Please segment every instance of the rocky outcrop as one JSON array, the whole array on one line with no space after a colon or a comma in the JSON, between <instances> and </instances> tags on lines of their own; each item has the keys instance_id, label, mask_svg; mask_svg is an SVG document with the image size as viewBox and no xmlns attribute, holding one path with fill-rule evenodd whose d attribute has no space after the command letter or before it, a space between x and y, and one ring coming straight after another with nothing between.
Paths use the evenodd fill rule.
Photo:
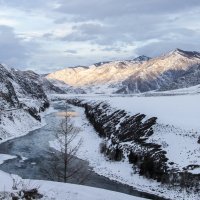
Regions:
<instances>
[{"instance_id":1,"label":"rocky outcrop","mask_svg":"<svg viewBox=\"0 0 200 200\"><path fill-rule=\"evenodd\" d=\"M16 107L19 106L19 102L17 96L15 92L15 90L9 78L12 80L12 77L8 71L1 65L0 66L0 109Z\"/></svg>"},{"instance_id":2,"label":"rocky outcrop","mask_svg":"<svg viewBox=\"0 0 200 200\"><path fill-rule=\"evenodd\" d=\"M178 77L172 82L168 84L162 86L159 90L162 91L172 90L176 89L185 88L193 86L200 84L200 65L196 65L185 71L182 71L181 75Z\"/></svg>"},{"instance_id":3,"label":"rocky outcrop","mask_svg":"<svg viewBox=\"0 0 200 200\"><path fill-rule=\"evenodd\" d=\"M149 178L155 179L160 182L165 183L171 186L179 186L189 188L193 188L197 192L200 187L199 180L200 182L200 174L193 174L189 172L189 169L199 166L188 166L189 168L180 171L176 166L172 167L166 155L168 153L163 150L161 145L152 142L150 143L148 139L154 134L154 128L153 128L156 123L157 118L153 117L146 120L146 116L143 114L130 115L130 114L123 110L119 110L111 108L107 103L101 102L89 101L77 99L68 99L67 103L77 106L85 108L85 113L88 119L93 126L100 137L104 138L104 142L100 144L100 152L105 154L109 159L116 161L127 160L133 164L133 171Z\"/></svg>"},{"instance_id":4,"label":"rocky outcrop","mask_svg":"<svg viewBox=\"0 0 200 200\"><path fill-rule=\"evenodd\" d=\"M40 76L34 73L29 71L25 72L13 69L10 68L2 65L0 65L0 109L2 110L23 109L27 111L31 116L40 121L40 117L38 113L45 110L49 106L49 102L43 88L43 84L41 84L40 77Z\"/></svg>"},{"instance_id":5,"label":"rocky outcrop","mask_svg":"<svg viewBox=\"0 0 200 200\"><path fill-rule=\"evenodd\" d=\"M146 142L146 141L153 133L153 127L156 123L156 117L145 120L146 115L138 113L138 114L132 116L127 113L123 110L116 110L111 108L108 104L104 103L93 103L87 102L77 99L68 99L67 102L76 106L84 107L86 116L95 129L99 135L105 139L105 143L101 145L101 152L105 154L108 158L117 161L124 159L128 159L130 163L131 163L139 169L139 173L142 175L159 180L160 181L166 182L168 171L166 152L162 150L160 145Z\"/></svg>"}]
</instances>

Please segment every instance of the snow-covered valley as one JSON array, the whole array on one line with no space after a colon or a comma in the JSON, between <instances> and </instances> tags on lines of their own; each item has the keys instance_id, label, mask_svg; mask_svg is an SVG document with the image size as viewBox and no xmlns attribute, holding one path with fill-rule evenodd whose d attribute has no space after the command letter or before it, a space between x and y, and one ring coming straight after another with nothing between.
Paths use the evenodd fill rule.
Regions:
<instances>
[{"instance_id":1,"label":"snow-covered valley","mask_svg":"<svg viewBox=\"0 0 200 200\"><path fill-rule=\"evenodd\" d=\"M89 102L89 105L108 102L114 110L121 109L133 114L141 113L145 114L147 118L154 116L158 117L157 123L153 128L154 134L148 138L147 142L159 144L164 151L166 151L166 156L169 160L168 161L169 168L175 169L179 171L187 171L193 174L199 174L199 152L200 150L198 141L200 136L198 119L199 114L198 103L199 95L191 95L179 96L144 97L124 97L96 96L78 97L83 100L83 103ZM82 151L85 153L80 153L80 158L86 158L95 168L98 173L101 173L115 180L119 180L125 183L128 183L139 189L150 191L154 191L156 193L172 199L176 198L193 199L199 199L199 195L191 190L186 196L185 191L181 192L179 188L172 190L167 187L164 183L164 187L155 181L150 181L133 173L133 169L126 159L122 163L118 162L109 162L104 156L100 156L99 150L93 151L87 150L100 145L103 140L97 137L98 133L93 136L95 143L93 144L90 132L88 129L89 125L85 124L86 131L82 131L86 138L85 146ZM82 124L80 118L76 123L78 125ZM85 114L78 107L78 112L82 112L81 116ZM188 102L193 102L192 104L188 104ZM110 111L106 110L104 111L108 113ZM95 161L91 160L93 156ZM84 127L83 123L80 127Z\"/></svg>"},{"instance_id":2,"label":"snow-covered valley","mask_svg":"<svg viewBox=\"0 0 200 200\"><path fill-rule=\"evenodd\" d=\"M125 96L87 95L76 96L70 95L54 95L49 95L49 99L55 100L56 99L71 99L75 98L84 99L85 102L96 103L102 102L107 103L114 109L122 109L131 114L143 113L146 115L146 119L154 116L158 117L157 123L154 127L154 134L148 138L148 142L154 142L161 145L166 152L170 162L174 162L173 167L179 168L180 170L189 165L193 164L197 165L200 163L199 158L199 146L198 142L199 132L198 116L199 114L198 105L199 95L190 94L184 95L154 96L150 97L140 96ZM183 197L186 199L197 199L200 197L195 193L191 192L187 194L183 191L182 192L178 189L173 189L167 185L163 185L154 180L148 179L139 175L137 172L135 174L131 164L126 160L122 162L109 161L104 155L100 153L99 146L103 139L99 137L95 130L88 121L85 116L83 108L72 106L73 110L79 115L73 118L75 125L81 128L80 137L83 138L83 144L78 152L77 156L82 159L88 161L95 172L112 180L118 181L122 183L130 185L139 190L172 199L182 199ZM22 124L22 129L18 131L19 135L22 135L30 131L34 124L29 124L25 123L27 127ZM189 171L197 175L199 173L197 168L194 169ZM56 141L52 141L49 145L56 148ZM56 112L51 107L46 113ZM14 126L7 122L8 127ZM40 126L45 123L42 117L42 122ZM18 124L20 122L14 121L13 124ZM35 127L39 129L38 125L39 121ZM188 104L188 102L193 102L192 104Z\"/></svg>"},{"instance_id":3,"label":"snow-covered valley","mask_svg":"<svg viewBox=\"0 0 200 200\"><path fill-rule=\"evenodd\" d=\"M185 167L183 163L187 164L187 165L200 163L199 156L197 152L199 152L199 147L198 140L200 136L199 114L200 112L198 105L198 103L200 100L200 95L185 95L183 96L171 96L149 97L126 97L108 98L110 99L103 98L100 100L109 102L113 107L123 109L133 114L138 113L144 113L148 118L154 116L158 117L157 124L154 128L154 133L150 139L149 137L149 141L156 141L166 149L169 157L173 156L173 162L180 162L180 167Z\"/></svg>"},{"instance_id":4,"label":"snow-covered valley","mask_svg":"<svg viewBox=\"0 0 200 200\"><path fill-rule=\"evenodd\" d=\"M21 176L20 180L27 182L29 180L42 186L40 192L44 195L43 199L106 199L106 195L111 195L109 199L139 199L135 195L151 199L176 199L195 200L199 199L200 153L200 142L199 103L200 99L199 72L200 54L196 52L188 52L178 49L165 55L152 59L144 57L138 60L120 61L102 63L87 67L77 67L63 70L44 76L39 75L31 71L21 71L0 65L0 157L0 180L8 180L8 182L0 182L2 196L8 183L7 191L10 195L12 181L9 172ZM55 182L35 181L30 179L47 179L40 171L42 160L46 166L50 163L49 151L63 151L58 138L53 137L52 130L58 125L57 116L51 114L60 112L54 106L61 103L66 106L66 101L73 112L69 114L74 126L79 130L78 137L69 145L72 150L81 140L82 142L75 156L76 160L74 167L79 163L84 163L84 168L91 172L91 178L86 185L99 187L126 193L134 196L117 195L113 192L108 193L101 190ZM62 107L61 119L65 113L66 107ZM54 187L56 189L51 193L47 192ZM87 191L91 191L92 196L87 196ZM74 192L78 188L84 192Z\"/></svg>"},{"instance_id":5,"label":"snow-covered valley","mask_svg":"<svg viewBox=\"0 0 200 200\"><path fill-rule=\"evenodd\" d=\"M91 199L105 199L109 197L109 199L128 199L139 200L143 198L141 198L120 194L112 192L108 192L100 189L94 189L89 187L85 187L77 185L73 185L61 183L42 181L26 180L14 175L11 176L10 173L20 174L20 170L22 174L29 173L33 174L32 178L36 176L33 175L39 172L36 172L37 166L40 166L38 159L33 157L35 149L30 150L30 148L36 147L36 156L42 156L43 162L45 159L44 154L47 153L48 147L44 146L46 141L48 146L48 141L41 137L35 137L31 134L29 137L27 134L27 138L28 139L24 140L28 142L27 146L23 141L23 137L18 138L17 140L13 139L7 143L10 149L6 148L2 148L7 152L9 152L11 148L13 155L17 154L17 156L13 156L2 154L0 156L1 158L0 163L3 164L7 160L13 162L11 165L13 168L8 174L4 172L0 171L0 176L1 180L5 180L0 183L0 191L3 191L0 194L2 198L5 194L5 199L9 199L7 195L11 192L16 193L22 188L28 187L30 189L40 185L39 191L44 195L43 199L77 199L77 200L86 198ZM44 131L40 133L48 139L47 135L51 133L49 127L52 127L52 121L47 120L47 125L43 127ZM53 113L55 112L55 116L58 111L51 108L46 112L54 122L54 127L57 120ZM20 182L17 190L13 190L13 176L15 181L16 178L16 182ZM5 168L7 172L9 172L9 165L5 163ZM39 129L34 132L38 134ZM11 145L13 140L15 146ZM25 165L30 166L26 169ZM29 178L28 174L24 176ZM112 183L114 188L115 183L109 182ZM42 150L44 151L43 154L41 154ZM15 157L18 160L14 161ZM0 145L0 152L2 149ZM19 151L21 147L22 151ZM42 120L44 121L44 116ZM123 186L118 186L123 188ZM127 191L131 189L127 189ZM102 180L97 178L102 181Z\"/></svg>"},{"instance_id":6,"label":"snow-covered valley","mask_svg":"<svg viewBox=\"0 0 200 200\"><path fill-rule=\"evenodd\" d=\"M200 35L200 0L120 0L0 0L0 159L0 200L141 200L200 200L200 47L199 43Z\"/></svg>"}]
</instances>

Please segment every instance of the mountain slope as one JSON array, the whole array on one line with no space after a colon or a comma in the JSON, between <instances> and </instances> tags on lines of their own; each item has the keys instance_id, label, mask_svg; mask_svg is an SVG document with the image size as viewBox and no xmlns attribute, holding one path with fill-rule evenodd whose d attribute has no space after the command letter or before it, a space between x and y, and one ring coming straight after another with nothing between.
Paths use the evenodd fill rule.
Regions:
<instances>
[{"instance_id":1,"label":"mountain slope","mask_svg":"<svg viewBox=\"0 0 200 200\"><path fill-rule=\"evenodd\" d=\"M65 83L74 87L81 87L95 85L95 86L104 84L108 84L117 83L124 80L124 79L129 77L142 63L147 61L149 58L144 56L143 57L139 57L133 60L126 61L122 61L106 62L97 63L88 67L80 67L68 68L58 71L55 72L48 75L47 76L48 79L54 79L65 82Z\"/></svg>"},{"instance_id":2,"label":"mountain slope","mask_svg":"<svg viewBox=\"0 0 200 200\"><path fill-rule=\"evenodd\" d=\"M32 72L25 72L0 65L0 84L1 88L0 93L0 98L1 102L0 107L3 110L7 109L20 108L24 107L35 109L35 111L39 112L40 110L44 110L49 104L49 102L45 93L43 89L43 86L39 80L36 74Z\"/></svg>"},{"instance_id":3,"label":"mountain slope","mask_svg":"<svg viewBox=\"0 0 200 200\"><path fill-rule=\"evenodd\" d=\"M2 65L0 65L0 140L6 139L12 137L22 135L33 129L38 128L42 125L41 121L41 117L39 112L43 111L49 106L49 102L41 84L38 83L36 79L26 72L18 71Z\"/></svg>"},{"instance_id":4,"label":"mountain slope","mask_svg":"<svg viewBox=\"0 0 200 200\"><path fill-rule=\"evenodd\" d=\"M56 86L44 77L30 70L26 71L14 70L15 75L20 76L22 81L24 78L22 77L27 77L30 81L36 83L34 84L40 85L40 90L43 90L43 94L44 92L47 93L66 93L63 90ZM42 91L32 91L32 93L38 94ZM31 89L30 87L29 92Z\"/></svg>"},{"instance_id":5,"label":"mountain slope","mask_svg":"<svg viewBox=\"0 0 200 200\"><path fill-rule=\"evenodd\" d=\"M19 105L19 102L13 86L11 82L11 81L8 80L13 78L12 77L6 68L1 65L0 66L0 109L7 108L15 107Z\"/></svg>"},{"instance_id":6,"label":"mountain slope","mask_svg":"<svg viewBox=\"0 0 200 200\"><path fill-rule=\"evenodd\" d=\"M93 65L87 68L80 67L72 68L67 68L63 70L59 71L53 73L48 75L47 78L61 80L59 81L63 81L67 84L77 87L89 85L94 84L102 84L108 82L113 82L117 81L122 80L125 78L123 77L128 77L134 70L132 67L132 62L122 62L118 61L120 62L113 62L105 64L102 65L97 67ZM139 65L138 63L137 66Z\"/></svg>"},{"instance_id":7,"label":"mountain slope","mask_svg":"<svg viewBox=\"0 0 200 200\"><path fill-rule=\"evenodd\" d=\"M199 84L198 74L199 72L200 57L200 53L196 52L190 52L177 49L169 53L153 59L143 56L141 56L133 60L125 61L104 62L94 65L87 67L83 67L67 68L63 70L57 71L46 76L47 79L51 80L57 80L62 81L70 86L82 88L88 92L101 93L133 93L144 92L154 90L165 90L187 86L191 86ZM185 84L180 84L181 77L185 77L187 75L185 82ZM192 78L195 73L196 79Z\"/></svg>"},{"instance_id":8,"label":"mountain slope","mask_svg":"<svg viewBox=\"0 0 200 200\"><path fill-rule=\"evenodd\" d=\"M179 79L187 74L191 77L194 75L190 73L196 69L198 70L198 66L200 63L200 53L194 52L188 52L178 49L174 51L167 54L150 60L145 64L141 68L138 74L136 72L132 75L122 83L126 89L126 92L143 92L160 89L160 90L169 89L167 90L174 89L169 85L172 85ZM192 86L198 84L198 82L190 82L187 86ZM176 86L176 89L181 87Z\"/></svg>"}]
</instances>

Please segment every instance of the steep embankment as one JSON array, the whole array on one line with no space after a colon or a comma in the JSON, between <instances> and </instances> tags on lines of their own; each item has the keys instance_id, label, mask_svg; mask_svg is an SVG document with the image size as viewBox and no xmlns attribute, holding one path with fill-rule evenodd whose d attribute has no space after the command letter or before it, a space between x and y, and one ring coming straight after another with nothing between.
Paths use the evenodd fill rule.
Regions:
<instances>
[{"instance_id":1,"label":"steep embankment","mask_svg":"<svg viewBox=\"0 0 200 200\"><path fill-rule=\"evenodd\" d=\"M24 134L31 130L40 126L41 125L40 120L41 122L40 112L44 110L49 107L49 102L41 83L41 79L38 75L33 72L25 72L17 70L1 65L0 66L0 140Z\"/></svg>"},{"instance_id":2,"label":"steep embankment","mask_svg":"<svg viewBox=\"0 0 200 200\"><path fill-rule=\"evenodd\" d=\"M177 162L173 159L173 163L167 151L174 147L173 145L173 141L169 140L163 141L163 138L161 139L162 145L157 138L159 137L158 133L165 136L169 139L168 137L184 139L190 142L195 142L197 147L197 141L189 132L183 131L172 126L160 124L157 124L155 117L145 120L145 115L141 114L131 115L125 111L114 109L106 103L75 99L69 99L67 102L74 105L83 107L85 110L85 114L99 135L101 137L105 138L105 142L101 146L101 152L105 154L109 159L117 161L128 160L128 162L133 164L133 168L137 168L140 175L155 179L169 185L179 185L188 189L192 188L193 193L199 189L199 183L200 175L194 171L199 169L199 165L192 165L193 160L179 163L179 158ZM193 148L189 145L187 149L192 151ZM166 131L168 134L161 133ZM189 138L186 134L190 134ZM178 140L176 145L179 145Z\"/></svg>"}]
</instances>

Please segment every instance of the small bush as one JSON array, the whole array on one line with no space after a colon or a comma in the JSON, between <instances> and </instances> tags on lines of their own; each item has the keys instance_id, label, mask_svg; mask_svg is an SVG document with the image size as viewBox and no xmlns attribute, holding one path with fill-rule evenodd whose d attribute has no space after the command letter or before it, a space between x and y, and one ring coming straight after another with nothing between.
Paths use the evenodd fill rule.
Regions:
<instances>
[{"instance_id":1,"label":"small bush","mask_svg":"<svg viewBox=\"0 0 200 200\"><path fill-rule=\"evenodd\" d=\"M102 141L99 146L100 153L106 154L107 148L107 146L106 141Z\"/></svg>"}]
</instances>

